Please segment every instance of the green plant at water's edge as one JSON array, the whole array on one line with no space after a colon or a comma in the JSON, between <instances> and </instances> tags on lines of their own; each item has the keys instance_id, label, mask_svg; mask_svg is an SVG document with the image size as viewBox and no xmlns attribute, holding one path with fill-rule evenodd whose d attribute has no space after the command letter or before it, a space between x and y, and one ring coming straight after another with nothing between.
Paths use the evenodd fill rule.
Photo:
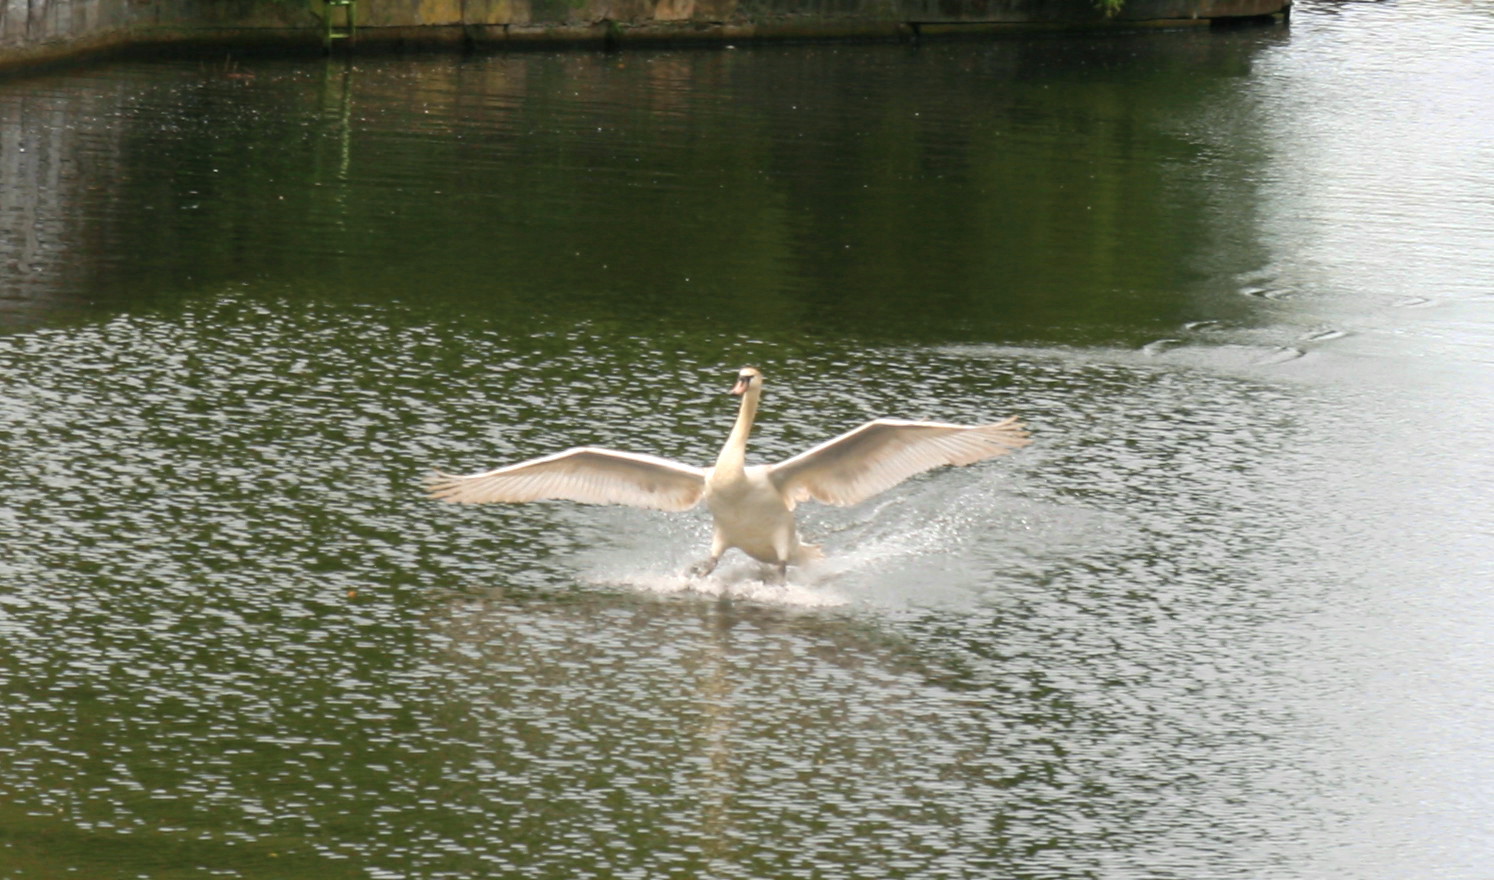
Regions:
<instances>
[{"instance_id":1,"label":"green plant at water's edge","mask_svg":"<svg viewBox=\"0 0 1494 880\"><path fill-rule=\"evenodd\" d=\"M1104 13L1106 17L1112 17L1118 13L1124 5L1125 0L1093 0L1095 8Z\"/></svg>"}]
</instances>

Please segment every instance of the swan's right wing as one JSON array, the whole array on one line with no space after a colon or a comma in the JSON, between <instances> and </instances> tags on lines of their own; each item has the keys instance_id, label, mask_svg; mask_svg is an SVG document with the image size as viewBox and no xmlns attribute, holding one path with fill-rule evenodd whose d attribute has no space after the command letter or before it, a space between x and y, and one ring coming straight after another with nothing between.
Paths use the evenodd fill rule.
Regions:
<instances>
[{"instance_id":1,"label":"swan's right wing","mask_svg":"<svg viewBox=\"0 0 1494 880\"><path fill-rule=\"evenodd\" d=\"M832 505L850 506L881 492L917 474L941 466L962 466L1011 452L1030 443L1028 433L1015 416L998 423L974 426L889 419L875 420L769 468L769 477L782 494L793 501L812 499Z\"/></svg>"},{"instance_id":2,"label":"swan's right wing","mask_svg":"<svg viewBox=\"0 0 1494 880\"><path fill-rule=\"evenodd\" d=\"M657 457L584 446L541 458L470 475L449 475L438 471L427 481L431 497L453 503L520 502L553 499L595 504L613 504L676 511L689 509L698 503L704 492L705 470Z\"/></svg>"}]
</instances>

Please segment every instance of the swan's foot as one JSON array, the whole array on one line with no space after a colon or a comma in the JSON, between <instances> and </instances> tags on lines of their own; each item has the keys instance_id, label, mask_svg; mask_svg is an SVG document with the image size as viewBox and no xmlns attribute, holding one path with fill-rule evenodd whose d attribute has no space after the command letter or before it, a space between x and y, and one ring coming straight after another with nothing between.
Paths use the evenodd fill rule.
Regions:
<instances>
[{"instance_id":1,"label":"swan's foot","mask_svg":"<svg viewBox=\"0 0 1494 880\"><path fill-rule=\"evenodd\" d=\"M703 578L712 573L716 567L720 557L714 556L689 567L686 573L690 576Z\"/></svg>"},{"instance_id":2,"label":"swan's foot","mask_svg":"<svg viewBox=\"0 0 1494 880\"><path fill-rule=\"evenodd\" d=\"M772 574L768 582L775 586L787 586L787 572L788 564L786 561L772 565Z\"/></svg>"}]
</instances>

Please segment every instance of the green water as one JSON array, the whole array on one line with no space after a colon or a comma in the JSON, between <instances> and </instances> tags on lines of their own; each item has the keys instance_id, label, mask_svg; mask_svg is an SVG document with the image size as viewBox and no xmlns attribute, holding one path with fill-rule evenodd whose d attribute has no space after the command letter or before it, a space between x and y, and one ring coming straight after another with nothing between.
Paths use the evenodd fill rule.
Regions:
<instances>
[{"instance_id":1,"label":"green water","mask_svg":"<svg viewBox=\"0 0 1494 880\"><path fill-rule=\"evenodd\" d=\"M122 63L0 83L0 688L0 877L985 878L1480 878L1489 852L1491 605L1494 366L1494 14L1479 4L1433 9L1309 2L1287 27L951 44L295 61ZM725 389L749 362L768 376L753 457L778 460L877 415L973 422L1020 414L1037 441L1014 457L916 479L854 509L800 508L802 528L830 557L778 587L740 556L704 582L680 574L709 544L704 517L556 504L454 508L425 500L420 480L434 467L466 472L589 443L709 463L735 414Z\"/></svg>"},{"instance_id":2,"label":"green water","mask_svg":"<svg viewBox=\"0 0 1494 880\"><path fill-rule=\"evenodd\" d=\"M589 54L252 67L253 79L230 79L200 65L108 67L49 82L44 97L18 97L11 103L24 131L58 113L79 131L54 136L80 169L60 187L79 216L58 219L92 257L46 298L132 310L146 296L180 301L227 287L374 302L428 303L514 318L630 319L651 330L660 319L694 333L702 324L750 334L795 327L818 335L948 339L1046 339L1061 333L1073 342L1134 341L1192 315L1197 297L1229 286L1228 274L1255 269L1262 253L1232 252L1233 266L1200 260L1240 217L1218 217L1217 202L1249 197L1251 168L1265 161L1258 133L1172 131L1179 116L1195 116L1234 91L1258 44L1285 40L1280 30L1248 36L1176 36L1186 53L1164 40L1044 41L973 47L815 49L611 56ZM1210 147L1260 155L1222 174L1206 161Z\"/></svg>"}]
</instances>

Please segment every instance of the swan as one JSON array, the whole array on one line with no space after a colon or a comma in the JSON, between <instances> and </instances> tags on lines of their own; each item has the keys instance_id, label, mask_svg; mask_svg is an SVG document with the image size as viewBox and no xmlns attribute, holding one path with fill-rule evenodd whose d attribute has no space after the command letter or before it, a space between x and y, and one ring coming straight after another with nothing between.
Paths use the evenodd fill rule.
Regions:
<instances>
[{"instance_id":1,"label":"swan","mask_svg":"<svg viewBox=\"0 0 1494 880\"><path fill-rule=\"evenodd\" d=\"M759 407L764 375L755 367L742 368L730 393L741 397L739 413L713 467L701 468L650 455L592 447L581 447L475 474L455 475L435 471L428 483L432 498L454 503L523 502L551 499L677 511L689 510L703 501L713 517L714 531L709 557L691 569L693 575L707 576L731 547L775 568L781 582L789 565L798 566L822 557L819 547L800 540L793 512L798 502L812 500L843 507L856 504L926 470L947 465L962 466L1010 452L1030 443L1027 431L1015 416L995 423L975 426L884 418L876 419L774 465L745 465L746 444Z\"/></svg>"}]
</instances>

